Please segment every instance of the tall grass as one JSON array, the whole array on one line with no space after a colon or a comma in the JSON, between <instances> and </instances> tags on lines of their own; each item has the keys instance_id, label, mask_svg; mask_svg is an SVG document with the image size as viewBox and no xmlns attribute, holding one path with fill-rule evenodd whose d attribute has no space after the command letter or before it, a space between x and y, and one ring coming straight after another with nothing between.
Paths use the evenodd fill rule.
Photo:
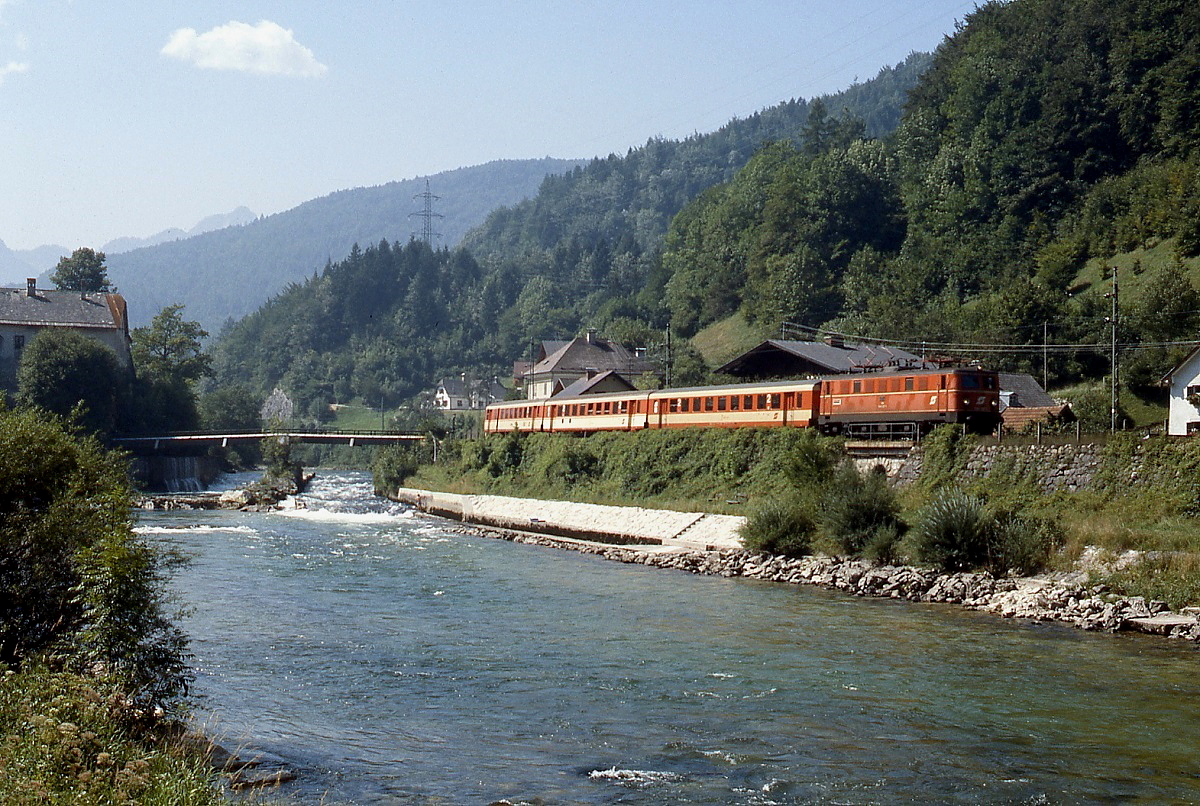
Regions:
<instances>
[{"instance_id":1,"label":"tall grass","mask_svg":"<svg viewBox=\"0 0 1200 806\"><path fill-rule=\"evenodd\" d=\"M118 804L143 804L167 806L205 806L226 803L214 774L202 757L179 743L170 733L156 733L130 721L128 703L119 691L89 678L31 665L19 672L0 670L0 804L48 803L111 806Z\"/></svg>"}]
</instances>

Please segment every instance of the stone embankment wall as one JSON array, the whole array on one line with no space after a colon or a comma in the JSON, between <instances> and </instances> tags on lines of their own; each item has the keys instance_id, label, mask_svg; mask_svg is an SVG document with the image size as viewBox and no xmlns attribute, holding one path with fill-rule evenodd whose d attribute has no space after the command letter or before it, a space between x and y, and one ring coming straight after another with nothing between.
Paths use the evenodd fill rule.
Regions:
<instances>
[{"instance_id":1,"label":"stone embankment wall","mask_svg":"<svg viewBox=\"0 0 1200 806\"><path fill-rule=\"evenodd\" d=\"M985 477L1002 465L1009 466L1015 474L1035 479L1044 491L1077 491L1090 486L1100 466L1102 446L1091 444L1032 445L999 445L974 445L964 470L960 474L960 481ZM920 476L923 459L923 448L919 445L913 448L906 460L883 466L899 484L914 483ZM870 465L873 460L861 460L860 465Z\"/></svg>"},{"instance_id":2,"label":"stone embankment wall","mask_svg":"<svg viewBox=\"0 0 1200 806\"><path fill-rule=\"evenodd\" d=\"M1195 609L1173 614L1164 602L1112 595L1105 586L1088 586L1085 572L1050 577L997 579L983 572L941 573L928 569L905 566L876 566L863 560L844 560L823 556L792 558L755 553L743 550L699 551L679 547L667 550L649 550L643 546L614 546L475 526L462 531L518 542L578 551L611 560L705 575L739 577L790 584L811 584L859 596L955 604L1008 618L1059 623L1090 631L1131 631L1163 635L1190 641L1200 640L1200 622Z\"/></svg>"},{"instance_id":3,"label":"stone embankment wall","mask_svg":"<svg viewBox=\"0 0 1200 806\"><path fill-rule=\"evenodd\" d=\"M431 514L475 524L578 539L648 546L674 546L705 550L741 548L739 530L745 519L740 516L675 511L486 495L466 495L401 488L391 497Z\"/></svg>"}]
</instances>

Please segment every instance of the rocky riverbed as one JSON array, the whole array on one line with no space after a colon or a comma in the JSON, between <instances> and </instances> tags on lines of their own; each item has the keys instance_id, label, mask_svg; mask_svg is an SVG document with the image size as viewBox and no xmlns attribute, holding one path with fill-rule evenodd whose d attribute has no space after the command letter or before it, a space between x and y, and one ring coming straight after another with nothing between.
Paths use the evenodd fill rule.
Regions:
<instances>
[{"instance_id":1,"label":"rocky riverbed","mask_svg":"<svg viewBox=\"0 0 1200 806\"><path fill-rule=\"evenodd\" d=\"M725 577L738 577L792 584L812 584L856 595L955 604L1008 618L1065 623L1086 631L1137 631L1193 641L1200 640L1200 625L1195 609L1173 614L1165 603L1111 594L1104 586L1088 586L1086 572L1027 578L996 578L985 572L942 573L910 566L877 566L865 561L818 556L791 558L741 551L652 550L601 544L476 526L455 528L461 533L489 536L523 543L563 548L600 556L609 560Z\"/></svg>"}]
</instances>

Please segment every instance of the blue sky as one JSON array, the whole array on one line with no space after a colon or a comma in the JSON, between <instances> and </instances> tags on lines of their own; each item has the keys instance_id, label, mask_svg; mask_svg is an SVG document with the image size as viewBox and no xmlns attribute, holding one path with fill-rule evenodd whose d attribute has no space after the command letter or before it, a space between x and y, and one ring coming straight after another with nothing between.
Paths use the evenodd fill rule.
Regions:
<instances>
[{"instance_id":1,"label":"blue sky","mask_svg":"<svg viewBox=\"0 0 1200 806\"><path fill-rule=\"evenodd\" d=\"M173 2L169 0L0 0L0 239L13 249L55 242L69 248L193 225L202 217L244 205L268 215L340 189L374 185L504 158L587 157L625 151L654 136L685 137L785 100L837 91L918 50L932 50L976 4L957 0L666 2L451 2Z\"/></svg>"}]
</instances>

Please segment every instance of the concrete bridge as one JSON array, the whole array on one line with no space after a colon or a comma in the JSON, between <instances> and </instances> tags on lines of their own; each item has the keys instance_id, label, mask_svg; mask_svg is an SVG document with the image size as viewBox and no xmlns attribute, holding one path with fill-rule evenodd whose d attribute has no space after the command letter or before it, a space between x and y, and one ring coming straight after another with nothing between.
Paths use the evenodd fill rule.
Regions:
<instances>
[{"instance_id":1,"label":"concrete bridge","mask_svg":"<svg viewBox=\"0 0 1200 806\"><path fill-rule=\"evenodd\" d=\"M214 446L227 447L241 443L256 442L265 439L275 439L296 443L330 444L354 446L385 445L420 442L426 438L426 434L382 431L294 430L287 431L185 432L117 437L112 440L114 446L124 448L137 455L186 453L192 450Z\"/></svg>"}]
</instances>

